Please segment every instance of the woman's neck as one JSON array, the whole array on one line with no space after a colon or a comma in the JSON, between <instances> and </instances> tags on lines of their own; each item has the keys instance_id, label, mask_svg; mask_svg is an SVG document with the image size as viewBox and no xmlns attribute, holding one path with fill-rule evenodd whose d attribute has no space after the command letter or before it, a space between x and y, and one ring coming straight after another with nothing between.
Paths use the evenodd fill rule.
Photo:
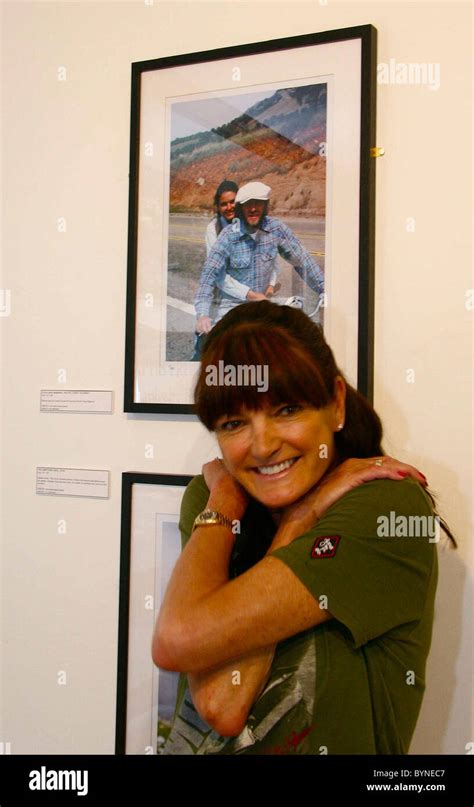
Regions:
<instances>
[{"instance_id":1,"label":"woman's neck","mask_svg":"<svg viewBox=\"0 0 474 807\"><path fill-rule=\"evenodd\" d=\"M282 511L280 510L269 510L272 519L276 526L278 527L282 516Z\"/></svg>"},{"instance_id":2,"label":"woman's neck","mask_svg":"<svg viewBox=\"0 0 474 807\"><path fill-rule=\"evenodd\" d=\"M331 473L334 469L341 461L336 452L330 464L326 470L322 478L318 482L315 488L319 486L329 473ZM282 518L285 508L280 509L269 509L269 513L275 525L278 527Z\"/></svg>"}]
</instances>

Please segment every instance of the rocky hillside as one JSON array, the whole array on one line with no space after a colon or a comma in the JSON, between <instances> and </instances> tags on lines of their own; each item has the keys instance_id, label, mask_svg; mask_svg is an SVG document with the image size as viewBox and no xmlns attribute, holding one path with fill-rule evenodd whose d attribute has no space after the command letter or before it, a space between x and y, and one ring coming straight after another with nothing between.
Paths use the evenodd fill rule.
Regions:
<instances>
[{"instance_id":1,"label":"rocky hillside","mask_svg":"<svg viewBox=\"0 0 474 807\"><path fill-rule=\"evenodd\" d=\"M232 179L240 185L252 180L259 180L271 186L271 213L275 215L325 215L325 193L326 159L319 153L326 137L326 84L278 90L269 98L251 107L243 114L221 127L174 140L171 145L171 167L170 196L171 212L209 212L216 187L224 178Z\"/></svg>"}]
</instances>

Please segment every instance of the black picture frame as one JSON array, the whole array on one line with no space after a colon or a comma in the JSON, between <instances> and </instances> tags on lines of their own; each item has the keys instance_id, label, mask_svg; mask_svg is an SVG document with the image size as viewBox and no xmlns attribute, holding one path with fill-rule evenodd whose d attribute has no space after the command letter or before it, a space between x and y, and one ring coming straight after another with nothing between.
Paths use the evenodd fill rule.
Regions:
<instances>
[{"instance_id":1,"label":"black picture frame","mask_svg":"<svg viewBox=\"0 0 474 807\"><path fill-rule=\"evenodd\" d=\"M191 399L192 371L187 360L166 361L167 327L146 324L137 314L137 307L147 305L143 274L158 276L161 270L161 292L149 295L153 311L165 310L164 265L158 253L169 248L168 236L155 236L161 250L153 251L155 235L145 238L146 210L142 187L153 187L154 177L160 177L163 207L157 202L150 226L157 231L168 226L168 219L163 209L170 200L165 178L167 150L158 136L154 157L157 167L153 174L145 165L144 146L146 110L156 111L148 96L159 90L165 101L175 80L193 94L199 87L199 70L216 72L219 67L243 64L257 67L259 58L265 54L265 63L284 74L286 61L293 64L296 56L311 64L315 54L324 61L334 59L340 66L340 75L352 74L355 69L344 61L344 49L350 48L357 65L353 103L356 115L336 114L333 129L336 133L352 128L359 133L350 182L351 191L336 180L340 157L333 159L332 172L336 199L350 198L354 249L347 245L350 262L336 255L351 228L343 226L343 218L326 222L325 239L331 229L333 264L330 268L332 285L342 291L332 295L343 308L341 313L329 295L328 314L334 311L334 328L327 336L339 364L351 382L371 401L373 393L374 265L375 253L375 160L371 151L376 145L376 29L371 24L132 63L129 210L124 402L124 412L194 414ZM150 253L146 270L137 258L141 254ZM144 88L150 80L155 89L144 96ZM338 82L339 95L343 80L336 71L334 81ZM346 271L351 291L344 291L348 286L342 271ZM163 369L157 354L164 350ZM183 317L189 317L189 303L181 302L187 308ZM344 237L337 238L339 230L344 230ZM279 79L282 86L291 80ZM141 391L149 383L150 391ZM342 339L340 348L334 342ZM333 204L333 211L341 206Z\"/></svg>"},{"instance_id":2,"label":"black picture frame","mask_svg":"<svg viewBox=\"0 0 474 807\"><path fill-rule=\"evenodd\" d=\"M158 595L162 595L169 576L170 557L164 565L166 572L158 568L159 560L156 548L158 541L163 548L163 532L159 525L167 524L176 530L176 536L171 536L175 544L176 559L181 549L178 527L179 507L184 491L193 476L127 472L122 474L121 531L118 636L115 754L155 754L159 746L158 733L154 734L158 676L171 675L157 670L152 661L151 652L152 631L158 610ZM153 597L152 608L146 613L147 599ZM147 486L140 490L135 486Z\"/></svg>"}]
</instances>

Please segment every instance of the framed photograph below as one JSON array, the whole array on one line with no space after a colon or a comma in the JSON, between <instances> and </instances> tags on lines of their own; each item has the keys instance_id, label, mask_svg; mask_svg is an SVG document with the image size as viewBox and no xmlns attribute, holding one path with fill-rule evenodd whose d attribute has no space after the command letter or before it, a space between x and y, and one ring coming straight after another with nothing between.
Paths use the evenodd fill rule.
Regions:
<instances>
[{"instance_id":1,"label":"framed photograph below","mask_svg":"<svg viewBox=\"0 0 474 807\"><path fill-rule=\"evenodd\" d=\"M199 364L196 335L201 330L202 298L206 294L206 314L213 326L229 307L246 302L246 289L265 294L276 304L295 303L321 326L339 364L351 383L371 398L373 360L374 162L370 149L375 147L376 30L369 25L142 62L132 64L132 89L125 393L125 411L192 413L192 393ZM235 207L236 190L249 183L260 183L270 189L267 214L258 222L256 235L265 272L229 254L209 280L208 266L228 225L250 240L249 222L240 206ZM286 235L268 239L276 220ZM288 238L296 248L288 250Z\"/></svg>"},{"instance_id":2,"label":"framed photograph below","mask_svg":"<svg viewBox=\"0 0 474 807\"><path fill-rule=\"evenodd\" d=\"M123 473L122 478L122 510L117 690L116 733L115 754L159 754L167 736L177 697L178 673L158 669L152 662L151 645L154 626L171 572L181 551L181 541L178 526L181 500L186 486L192 477L133 473Z\"/></svg>"}]
</instances>

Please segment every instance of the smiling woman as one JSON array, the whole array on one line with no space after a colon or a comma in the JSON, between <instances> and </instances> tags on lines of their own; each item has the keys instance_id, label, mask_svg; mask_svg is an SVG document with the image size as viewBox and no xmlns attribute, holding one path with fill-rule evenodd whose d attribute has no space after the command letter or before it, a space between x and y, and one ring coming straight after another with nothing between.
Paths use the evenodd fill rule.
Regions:
<instances>
[{"instance_id":1,"label":"smiling woman","mask_svg":"<svg viewBox=\"0 0 474 807\"><path fill-rule=\"evenodd\" d=\"M198 415L209 430L215 431L223 459L207 463L185 492L180 523L184 550L175 568L155 628L152 653L156 665L182 672L174 723L164 751L168 754L362 753L393 754L407 753L422 701L426 660L430 646L437 573L436 545L426 537L379 533L380 516L393 512L403 516L434 516L433 502L420 471L383 455L381 422L369 403L344 380L319 327L296 309L260 301L233 309L210 331L194 396ZM206 384L206 369L217 364L268 367L269 388Z\"/></svg>"},{"instance_id":2,"label":"smiling woman","mask_svg":"<svg viewBox=\"0 0 474 807\"><path fill-rule=\"evenodd\" d=\"M270 508L283 508L300 499L317 483L328 469L334 455L332 435L343 415L343 388L341 382L338 386L339 398L337 405L318 410L301 404L270 407L261 411L244 410L238 420L225 416L219 420L216 426L219 444L226 461L226 468L251 496Z\"/></svg>"}]
</instances>

